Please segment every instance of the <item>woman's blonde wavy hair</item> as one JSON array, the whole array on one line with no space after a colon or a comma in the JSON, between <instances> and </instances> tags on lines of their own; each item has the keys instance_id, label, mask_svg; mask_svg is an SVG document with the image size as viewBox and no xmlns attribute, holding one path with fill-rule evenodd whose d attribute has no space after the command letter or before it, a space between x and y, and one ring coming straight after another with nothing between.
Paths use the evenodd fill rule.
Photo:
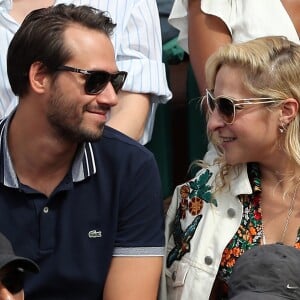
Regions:
<instances>
[{"instance_id":1,"label":"woman's blonde wavy hair","mask_svg":"<svg viewBox=\"0 0 300 300\"><path fill-rule=\"evenodd\" d=\"M222 47L209 58L206 64L206 77L208 89L214 89L217 74L220 68L224 65L239 67L244 71L243 83L248 90L252 93L254 97L267 97L279 99L295 98L299 103L300 95L300 45L290 41L286 38L281 36L268 37L258 38L247 42L234 44L229 44ZM300 150L299 111L297 115L287 128L282 147L288 155L296 164L300 165ZM223 187L226 183L226 175L232 167L226 164L221 155L217 162L222 166L219 174ZM279 106L281 102L280 101L268 107ZM212 136L208 131L208 137Z\"/></svg>"}]
</instances>

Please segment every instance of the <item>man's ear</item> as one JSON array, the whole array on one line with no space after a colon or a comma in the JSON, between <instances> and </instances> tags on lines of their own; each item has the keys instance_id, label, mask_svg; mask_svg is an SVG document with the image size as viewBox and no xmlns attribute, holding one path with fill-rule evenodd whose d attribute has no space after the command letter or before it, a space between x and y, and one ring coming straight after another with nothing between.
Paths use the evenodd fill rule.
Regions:
<instances>
[{"instance_id":1,"label":"man's ear","mask_svg":"<svg viewBox=\"0 0 300 300\"><path fill-rule=\"evenodd\" d=\"M29 72L29 82L31 87L35 92L39 94L43 94L48 86L49 84L49 74L45 65L41 62L38 61L33 63L30 67Z\"/></svg>"},{"instance_id":2,"label":"man's ear","mask_svg":"<svg viewBox=\"0 0 300 300\"><path fill-rule=\"evenodd\" d=\"M285 125L288 126L291 122L291 121L295 119L298 113L299 109L299 104L297 100L293 98L289 98L284 100L281 106L281 111L280 122Z\"/></svg>"}]
</instances>

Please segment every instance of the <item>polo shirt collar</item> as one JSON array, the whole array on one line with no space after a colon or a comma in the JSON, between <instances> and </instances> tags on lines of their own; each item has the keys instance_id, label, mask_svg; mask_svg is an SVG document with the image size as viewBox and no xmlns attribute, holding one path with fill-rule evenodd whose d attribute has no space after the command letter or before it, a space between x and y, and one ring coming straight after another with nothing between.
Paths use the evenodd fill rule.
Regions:
<instances>
[{"instance_id":1,"label":"polo shirt collar","mask_svg":"<svg viewBox=\"0 0 300 300\"><path fill-rule=\"evenodd\" d=\"M17 176L13 167L12 161L8 149L7 140L8 126L14 113L13 111L7 118L0 121L0 161L3 161L0 165L0 182L4 185L8 187L15 188L19 188L20 185ZM91 176L96 173L96 167L94 155L92 145L90 142L86 142L79 148L74 159L72 166L72 178L73 182L78 182L83 180Z\"/></svg>"}]
</instances>

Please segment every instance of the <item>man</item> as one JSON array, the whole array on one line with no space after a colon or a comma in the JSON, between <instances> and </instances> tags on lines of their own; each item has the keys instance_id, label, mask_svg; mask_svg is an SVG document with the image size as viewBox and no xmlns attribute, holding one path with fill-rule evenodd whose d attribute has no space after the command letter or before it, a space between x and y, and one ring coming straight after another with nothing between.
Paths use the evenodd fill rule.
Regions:
<instances>
[{"instance_id":1,"label":"man","mask_svg":"<svg viewBox=\"0 0 300 300\"><path fill-rule=\"evenodd\" d=\"M88 5L107 12L117 25L111 38L114 48L118 68L128 72L128 76L124 85L118 96L118 104L111 109L110 119L107 124L144 144L148 143L151 139L155 118L156 109L159 104L166 103L172 96L167 84L165 67L162 61L162 50L161 31L157 5L155 0L137 0L133 1L115 0L37 0L33 1L23 0L0 0L0 38L1 42L0 55L0 119L8 115L18 103L18 98L12 92L6 72L6 60L7 50L10 42L26 15L33 10L63 3L65 4Z\"/></svg>"},{"instance_id":2,"label":"man","mask_svg":"<svg viewBox=\"0 0 300 300\"><path fill-rule=\"evenodd\" d=\"M10 243L8 239L0 232L0 300L20 300L24 299L24 289L23 291L24 284L24 280L25 272L35 273L39 272L39 268L32 260L22 257L16 256Z\"/></svg>"},{"instance_id":3,"label":"man","mask_svg":"<svg viewBox=\"0 0 300 300\"><path fill-rule=\"evenodd\" d=\"M164 242L162 203L159 173L152 154L141 145L117 131L105 125L112 107L117 104L117 92L121 89L126 77L126 72L118 71L110 38L114 25L106 15L88 6L60 5L33 11L26 17L9 46L7 59L8 75L12 89L20 98L17 108L9 117L0 123L0 153L2 163L0 173L0 230L6 232L17 253L35 260L41 268L40 274L25 281L25 299L145 299L156 299L161 268Z\"/></svg>"}]
</instances>

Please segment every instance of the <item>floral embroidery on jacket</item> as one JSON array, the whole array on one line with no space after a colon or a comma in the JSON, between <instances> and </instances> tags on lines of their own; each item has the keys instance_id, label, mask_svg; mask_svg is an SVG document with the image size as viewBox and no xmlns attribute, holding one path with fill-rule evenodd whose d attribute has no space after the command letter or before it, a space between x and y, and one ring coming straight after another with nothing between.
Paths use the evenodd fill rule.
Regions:
<instances>
[{"instance_id":1,"label":"floral embroidery on jacket","mask_svg":"<svg viewBox=\"0 0 300 300\"><path fill-rule=\"evenodd\" d=\"M172 232L174 240L175 246L168 255L167 260L167 267L169 268L175 260L180 260L186 253L190 252L190 242L202 217L201 213L203 206L203 201L207 203L211 203L217 207L217 201L211 197L211 186L207 184L212 175L212 173L208 170L207 170L197 178L188 182L181 187L179 192L180 194L180 202L178 208L177 208ZM194 217L193 221L187 226L186 230L183 230L181 224L181 218L183 221L186 217L188 213L189 214Z\"/></svg>"}]
</instances>

